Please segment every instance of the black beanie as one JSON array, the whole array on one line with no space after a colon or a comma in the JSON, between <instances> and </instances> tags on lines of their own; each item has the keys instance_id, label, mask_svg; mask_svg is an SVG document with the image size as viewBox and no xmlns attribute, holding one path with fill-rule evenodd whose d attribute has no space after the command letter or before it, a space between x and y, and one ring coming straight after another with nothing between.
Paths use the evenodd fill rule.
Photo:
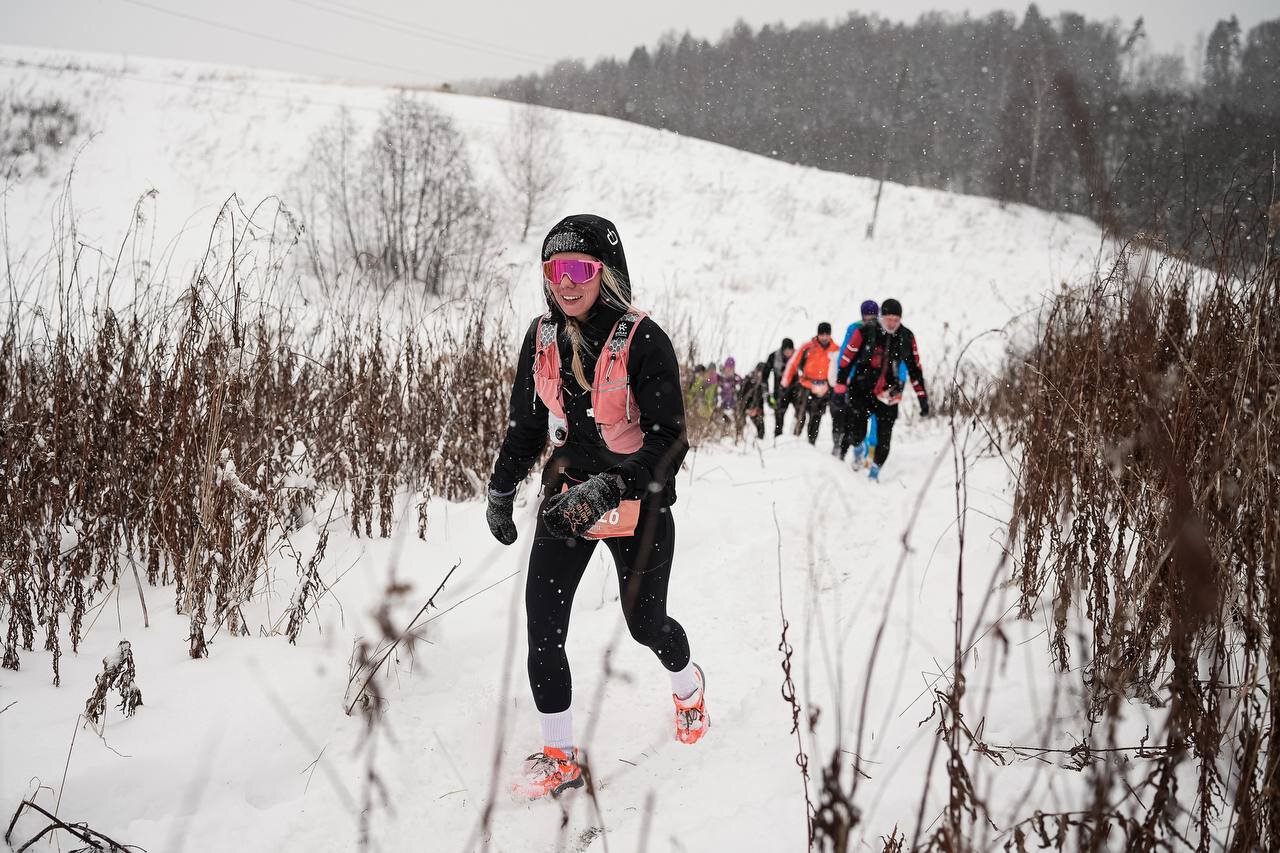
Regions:
<instances>
[{"instance_id":1,"label":"black beanie","mask_svg":"<svg viewBox=\"0 0 1280 853\"><path fill-rule=\"evenodd\" d=\"M825 321L818 324L817 333L818 335L827 334L831 334L831 327L830 323Z\"/></svg>"},{"instance_id":2,"label":"black beanie","mask_svg":"<svg viewBox=\"0 0 1280 853\"><path fill-rule=\"evenodd\" d=\"M787 337L782 340L781 349L790 349L794 350L795 347L794 342L791 338Z\"/></svg>"},{"instance_id":3,"label":"black beanie","mask_svg":"<svg viewBox=\"0 0 1280 853\"><path fill-rule=\"evenodd\" d=\"M902 307L900 302L896 299L885 299L881 306L881 316L896 316L901 317L902 313Z\"/></svg>"},{"instance_id":4,"label":"black beanie","mask_svg":"<svg viewBox=\"0 0 1280 853\"><path fill-rule=\"evenodd\" d=\"M632 296L629 275L624 250L616 228L613 223L602 217L590 214L576 214L564 218L549 231L542 246L541 259L545 261L555 254L563 252L580 252L597 258L622 276L622 285L625 298L629 302Z\"/></svg>"}]
</instances>

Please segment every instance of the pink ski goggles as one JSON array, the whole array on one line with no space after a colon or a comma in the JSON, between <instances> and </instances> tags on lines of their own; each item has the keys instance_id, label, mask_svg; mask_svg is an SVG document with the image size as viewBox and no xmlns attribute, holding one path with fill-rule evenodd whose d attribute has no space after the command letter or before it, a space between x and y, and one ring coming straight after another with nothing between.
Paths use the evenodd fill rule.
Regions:
<instances>
[{"instance_id":1,"label":"pink ski goggles","mask_svg":"<svg viewBox=\"0 0 1280 853\"><path fill-rule=\"evenodd\" d=\"M566 276L575 284L582 285L589 282L600 273L605 265L599 261L570 259L557 259L543 262L542 266L544 278L548 283L557 284Z\"/></svg>"}]
</instances>

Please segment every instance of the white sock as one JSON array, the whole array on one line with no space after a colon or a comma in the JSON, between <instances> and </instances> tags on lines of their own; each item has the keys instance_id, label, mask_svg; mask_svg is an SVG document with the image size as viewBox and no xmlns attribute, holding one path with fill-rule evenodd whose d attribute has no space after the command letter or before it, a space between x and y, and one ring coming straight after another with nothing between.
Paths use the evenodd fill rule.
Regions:
<instances>
[{"instance_id":1,"label":"white sock","mask_svg":"<svg viewBox=\"0 0 1280 853\"><path fill-rule=\"evenodd\" d=\"M674 695L681 699L688 699L698 688L699 684L696 669L691 658L686 666L678 672L669 672Z\"/></svg>"},{"instance_id":2,"label":"white sock","mask_svg":"<svg viewBox=\"0 0 1280 853\"><path fill-rule=\"evenodd\" d=\"M559 749L567 753L572 750L574 745L572 731L572 713L570 708L560 712L552 713L539 713L544 745Z\"/></svg>"}]
</instances>

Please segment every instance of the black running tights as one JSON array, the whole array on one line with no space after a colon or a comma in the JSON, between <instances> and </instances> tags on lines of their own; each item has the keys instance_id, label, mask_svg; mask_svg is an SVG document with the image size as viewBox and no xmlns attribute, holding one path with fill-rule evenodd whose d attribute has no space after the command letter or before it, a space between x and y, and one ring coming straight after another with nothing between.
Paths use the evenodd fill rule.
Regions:
<instances>
[{"instance_id":1,"label":"black running tights","mask_svg":"<svg viewBox=\"0 0 1280 853\"><path fill-rule=\"evenodd\" d=\"M898 413L898 406L885 404L866 392L857 394L851 389L849 395L843 439L843 447L848 448L861 443L867 437L869 417L873 414L877 417L876 445L873 460L877 466L883 466L890 452L894 424Z\"/></svg>"},{"instance_id":2,"label":"black running tights","mask_svg":"<svg viewBox=\"0 0 1280 853\"><path fill-rule=\"evenodd\" d=\"M556 713L570 708L572 687L570 670L565 650L573 597L597 543L593 540L560 538L546 531L540 512L530 559L525 595L528 644L528 673L535 704L541 713ZM613 557L618 576L621 607L633 639L652 649L667 671L681 671L691 659L685 630L666 613L666 600L675 542L674 524L669 508L648 502L642 510L633 537L603 539Z\"/></svg>"}]
</instances>

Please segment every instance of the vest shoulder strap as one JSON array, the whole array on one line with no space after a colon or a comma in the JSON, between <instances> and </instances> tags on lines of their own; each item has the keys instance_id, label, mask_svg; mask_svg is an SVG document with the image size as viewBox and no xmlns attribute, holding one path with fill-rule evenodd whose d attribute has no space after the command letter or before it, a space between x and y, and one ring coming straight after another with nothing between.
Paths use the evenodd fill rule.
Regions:
<instances>
[{"instance_id":1,"label":"vest shoulder strap","mask_svg":"<svg viewBox=\"0 0 1280 853\"><path fill-rule=\"evenodd\" d=\"M538 328L535 339L535 350L540 352L554 344L556 336L556 326L553 317L549 311L538 319Z\"/></svg>"},{"instance_id":2,"label":"vest shoulder strap","mask_svg":"<svg viewBox=\"0 0 1280 853\"><path fill-rule=\"evenodd\" d=\"M639 324L648 314L642 311L625 313L616 323L609 341L606 346L609 351L615 355L619 354L624 350Z\"/></svg>"}]
</instances>

